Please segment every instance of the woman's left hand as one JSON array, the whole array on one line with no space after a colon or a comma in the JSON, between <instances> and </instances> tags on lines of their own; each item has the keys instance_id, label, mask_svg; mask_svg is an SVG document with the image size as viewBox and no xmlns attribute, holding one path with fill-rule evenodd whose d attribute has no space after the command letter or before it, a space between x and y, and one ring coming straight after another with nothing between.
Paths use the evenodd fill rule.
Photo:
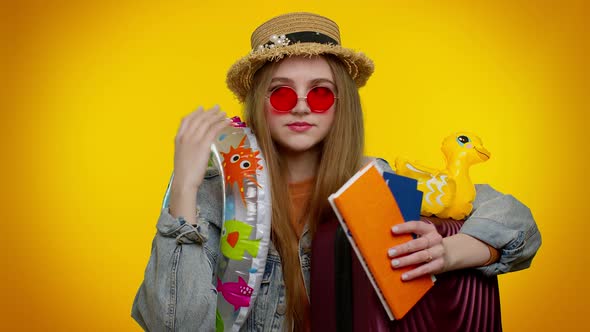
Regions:
<instances>
[{"instance_id":1,"label":"woman's left hand","mask_svg":"<svg viewBox=\"0 0 590 332\"><path fill-rule=\"evenodd\" d=\"M445 248L443 245L442 237L437 231L434 225L420 221L410 221L402 224L395 225L392 229L393 236L401 234L417 234L419 237L397 246L393 247L388 250L388 255L391 259L391 264L393 268L399 268L411 265L418 265L417 267L401 275L403 280L411 280L423 275L440 273L444 271L446 266L445 253Z\"/></svg>"}]
</instances>

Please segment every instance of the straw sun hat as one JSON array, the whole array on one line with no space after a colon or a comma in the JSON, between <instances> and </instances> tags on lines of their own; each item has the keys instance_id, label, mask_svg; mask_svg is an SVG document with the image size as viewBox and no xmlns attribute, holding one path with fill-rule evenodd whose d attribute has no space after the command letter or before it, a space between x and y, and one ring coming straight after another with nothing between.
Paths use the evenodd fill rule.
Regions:
<instances>
[{"instance_id":1,"label":"straw sun hat","mask_svg":"<svg viewBox=\"0 0 590 332\"><path fill-rule=\"evenodd\" d=\"M226 82L229 88L238 98L242 103L245 99L248 91L252 86L252 80L256 71L269 61L278 61L286 57L298 55L309 56L324 54L331 54L340 59L346 66L350 75L358 87L363 87L374 70L374 63L362 53L341 46L339 28L335 22L325 17L310 13L289 13L271 19L261 25L252 33L251 40L252 51L232 65L228 72Z\"/></svg>"}]
</instances>

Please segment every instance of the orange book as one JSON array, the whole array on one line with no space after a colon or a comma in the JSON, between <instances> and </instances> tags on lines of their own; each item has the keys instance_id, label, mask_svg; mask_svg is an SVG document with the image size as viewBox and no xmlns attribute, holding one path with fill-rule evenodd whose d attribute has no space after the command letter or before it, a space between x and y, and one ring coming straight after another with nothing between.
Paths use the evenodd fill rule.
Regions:
<instances>
[{"instance_id":1,"label":"orange book","mask_svg":"<svg viewBox=\"0 0 590 332\"><path fill-rule=\"evenodd\" d=\"M396 269L392 268L390 259L387 254L387 249L413 239L411 234L393 235L390 228L405 221L391 192L375 162L371 162L356 174L341 188L328 198L343 228L349 236L352 246L369 277L391 320L402 318L422 297L433 285L433 276L425 276L409 281L402 281L401 275L416 266L412 266Z\"/></svg>"}]
</instances>

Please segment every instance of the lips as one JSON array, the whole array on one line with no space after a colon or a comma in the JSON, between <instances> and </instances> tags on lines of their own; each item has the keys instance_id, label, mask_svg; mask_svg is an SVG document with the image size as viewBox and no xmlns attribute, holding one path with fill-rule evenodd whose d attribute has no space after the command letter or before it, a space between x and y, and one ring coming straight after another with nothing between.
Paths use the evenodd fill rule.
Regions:
<instances>
[{"instance_id":1,"label":"lips","mask_svg":"<svg viewBox=\"0 0 590 332\"><path fill-rule=\"evenodd\" d=\"M303 132L308 130L312 128L313 126L312 124L305 122L294 122L287 124L290 130L297 132Z\"/></svg>"}]
</instances>

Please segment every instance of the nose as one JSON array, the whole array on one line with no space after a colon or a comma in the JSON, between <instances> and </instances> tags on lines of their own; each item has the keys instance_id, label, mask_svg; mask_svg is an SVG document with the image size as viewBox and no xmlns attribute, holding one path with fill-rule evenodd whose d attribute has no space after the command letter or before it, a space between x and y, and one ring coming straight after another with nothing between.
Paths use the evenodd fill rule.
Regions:
<instances>
[{"instance_id":1,"label":"nose","mask_svg":"<svg viewBox=\"0 0 590 332\"><path fill-rule=\"evenodd\" d=\"M297 102L295 106L291 111L292 114L304 114L311 113L309 106L305 97L298 97L298 98Z\"/></svg>"}]
</instances>

